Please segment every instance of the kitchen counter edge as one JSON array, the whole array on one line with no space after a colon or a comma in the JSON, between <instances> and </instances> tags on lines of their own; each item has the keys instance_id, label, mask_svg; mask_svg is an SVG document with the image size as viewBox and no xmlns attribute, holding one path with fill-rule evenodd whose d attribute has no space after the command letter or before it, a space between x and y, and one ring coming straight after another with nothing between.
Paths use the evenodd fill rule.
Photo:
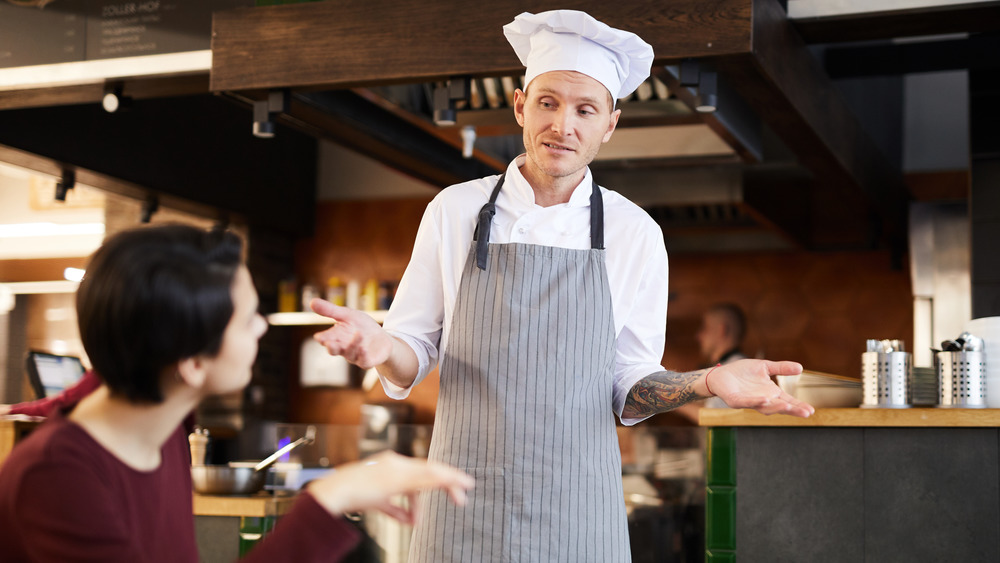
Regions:
<instances>
[{"instance_id":1,"label":"kitchen counter edge","mask_svg":"<svg viewBox=\"0 0 1000 563\"><path fill-rule=\"evenodd\" d=\"M926 408L889 409L885 408L819 408L808 419L779 414L765 415L749 409L712 409L704 408L699 411L698 422L700 426L710 427L767 426L804 427L1000 427L1000 409Z\"/></svg>"}]
</instances>

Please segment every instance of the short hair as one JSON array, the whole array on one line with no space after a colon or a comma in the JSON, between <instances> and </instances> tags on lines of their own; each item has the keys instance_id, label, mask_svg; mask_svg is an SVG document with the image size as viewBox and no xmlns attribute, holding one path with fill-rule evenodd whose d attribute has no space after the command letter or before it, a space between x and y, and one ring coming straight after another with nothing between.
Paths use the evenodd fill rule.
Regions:
<instances>
[{"instance_id":1,"label":"short hair","mask_svg":"<svg viewBox=\"0 0 1000 563\"><path fill-rule=\"evenodd\" d=\"M92 256L76 296L79 329L84 348L96 373L113 393L135 401L163 402L160 378L165 368L185 358L201 354L217 354L225 331L233 313L231 286L241 262L242 241L233 233L218 229L209 231L185 225L165 225L127 230L111 236Z\"/></svg>"},{"instance_id":2,"label":"short hair","mask_svg":"<svg viewBox=\"0 0 1000 563\"><path fill-rule=\"evenodd\" d=\"M746 333L747 322L745 313L740 306L734 303L719 303L710 307L709 311L720 316L725 324L732 332L735 343L742 343Z\"/></svg>"}]
</instances>

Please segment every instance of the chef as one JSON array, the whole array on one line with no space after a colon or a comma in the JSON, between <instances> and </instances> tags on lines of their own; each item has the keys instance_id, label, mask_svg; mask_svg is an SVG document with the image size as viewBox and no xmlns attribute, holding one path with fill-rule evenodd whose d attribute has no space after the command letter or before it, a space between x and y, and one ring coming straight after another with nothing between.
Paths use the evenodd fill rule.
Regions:
<instances>
[{"instance_id":1,"label":"chef","mask_svg":"<svg viewBox=\"0 0 1000 563\"><path fill-rule=\"evenodd\" d=\"M514 91L514 116L522 127L525 150L502 174L447 187L428 205L418 231L412 256L383 328L362 313L314 299L312 309L339 322L316 337L332 352L364 368L375 367L389 396L401 399L438 364L440 368L440 389L429 457L464 468L478 480L466 507L451 507L441 494L422 495L410 556L412 562L518 561L617 562L631 559L614 414L630 425L694 399L718 395L732 406L807 416L813 409L778 390L768 376L801 372L798 363L751 360L689 373L673 373L660 366L665 338L668 266L661 230L646 213L620 195L599 186L587 166L612 136L621 112L614 100L630 95L649 75L653 49L633 33L612 28L580 11L558 10L535 14L521 13L502 30L526 69L524 90Z\"/></svg>"}]
</instances>

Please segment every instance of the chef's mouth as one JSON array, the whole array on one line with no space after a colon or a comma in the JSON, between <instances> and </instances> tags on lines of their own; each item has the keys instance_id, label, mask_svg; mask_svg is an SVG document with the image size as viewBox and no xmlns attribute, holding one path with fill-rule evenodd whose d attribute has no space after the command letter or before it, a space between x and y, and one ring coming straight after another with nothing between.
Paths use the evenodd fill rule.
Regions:
<instances>
[{"instance_id":1,"label":"chef's mouth","mask_svg":"<svg viewBox=\"0 0 1000 563\"><path fill-rule=\"evenodd\" d=\"M551 143L543 143L543 145L547 147L552 149L569 151L573 152L573 149L564 146Z\"/></svg>"}]
</instances>

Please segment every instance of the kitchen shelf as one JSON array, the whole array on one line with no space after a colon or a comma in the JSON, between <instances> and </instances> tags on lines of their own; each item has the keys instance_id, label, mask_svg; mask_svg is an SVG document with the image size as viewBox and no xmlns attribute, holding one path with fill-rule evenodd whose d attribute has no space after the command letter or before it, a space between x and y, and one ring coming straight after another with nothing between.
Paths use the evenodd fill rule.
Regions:
<instances>
[{"instance_id":1,"label":"kitchen shelf","mask_svg":"<svg viewBox=\"0 0 1000 563\"><path fill-rule=\"evenodd\" d=\"M311 312L284 312L280 313L274 313L267 316L268 323L272 326L307 326L311 325L315 326L336 324L334 320L324 316ZM379 323L383 322L387 311L383 310L378 310L374 311L363 311Z\"/></svg>"}]
</instances>

